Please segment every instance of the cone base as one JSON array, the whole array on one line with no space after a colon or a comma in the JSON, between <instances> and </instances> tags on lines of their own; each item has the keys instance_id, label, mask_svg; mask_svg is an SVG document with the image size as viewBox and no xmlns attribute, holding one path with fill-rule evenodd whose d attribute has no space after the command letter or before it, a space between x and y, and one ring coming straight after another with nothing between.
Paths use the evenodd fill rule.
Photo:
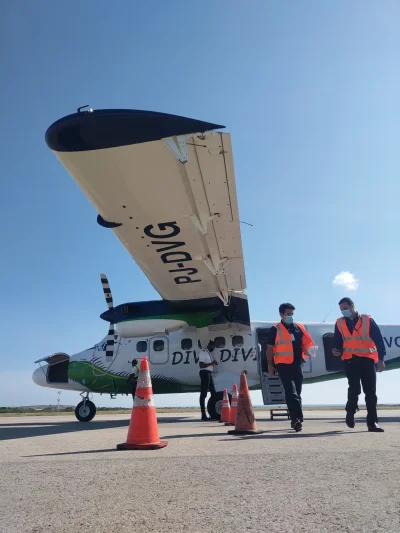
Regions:
<instances>
[{"instance_id":1,"label":"cone base","mask_svg":"<svg viewBox=\"0 0 400 533\"><path fill-rule=\"evenodd\" d=\"M143 444L125 443L119 444L116 446L118 451L119 450L147 450L158 449L166 447L168 443L167 441L160 441L159 443L151 444Z\"/></svg>"},{"instance_id":2,"label":"cone base","mask_svg":"<svg viewBox=\"0 0 400 533\"><path fill-rule=\"evenodd\" d=\"M232 430L227 432L229 433L227 434L238 435L246 435L261 434L265 432L261 430Z\"/></svg>"}]
</instances>

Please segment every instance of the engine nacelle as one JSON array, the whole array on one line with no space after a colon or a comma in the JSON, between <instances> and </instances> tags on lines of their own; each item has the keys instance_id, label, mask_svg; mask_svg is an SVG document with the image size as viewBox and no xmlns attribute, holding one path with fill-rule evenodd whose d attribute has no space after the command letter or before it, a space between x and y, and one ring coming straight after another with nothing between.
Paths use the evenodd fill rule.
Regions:
<instances>
[{"instance_id":1,"label":"engine nacelle","mask_svg":"<svg viewBox=\"0 0 400 533\"><path fill-rule=\"evenodd\" d=\"M116 330L118 335L123 338L139 337L150 336L167 333L188 327L188 323L183 320L164 318L160 318L140 320L129 320L122 322L116 324Z\"/></svg>"}]
</instances>

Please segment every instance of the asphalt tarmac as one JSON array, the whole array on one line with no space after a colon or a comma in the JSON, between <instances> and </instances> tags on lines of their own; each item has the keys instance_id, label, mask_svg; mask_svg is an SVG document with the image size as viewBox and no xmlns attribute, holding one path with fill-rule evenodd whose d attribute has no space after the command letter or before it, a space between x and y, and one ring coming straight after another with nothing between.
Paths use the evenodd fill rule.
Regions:
<instances>
[{"instance_id":1,"label":"asphalt tarmac","mask_svg":"<svg viewBox=\"0 0 400 533\"><path fill-rule=\"evenodd\" d=\"M400 533L400 410L381 411L380 423L386 433L367 433L363 410L358 414L356 427L352 431L345 426L342 411L307 411L303 431L295 435L286 419L269 420L269 412L256 412L258 428L266 432L259 435L242 437L227 435L228 428L216 422L201 422L191 413L158 415L160 437L169 443L165 449L146 451L116 451L116 444L126 441L129 419L127 415L99 415L89 424L78 423L73 416L0 418L0 533L76 532L117 533L183 532L188 533L268 532L272 533L303 532Z\"/></svg>"}]
</instances>

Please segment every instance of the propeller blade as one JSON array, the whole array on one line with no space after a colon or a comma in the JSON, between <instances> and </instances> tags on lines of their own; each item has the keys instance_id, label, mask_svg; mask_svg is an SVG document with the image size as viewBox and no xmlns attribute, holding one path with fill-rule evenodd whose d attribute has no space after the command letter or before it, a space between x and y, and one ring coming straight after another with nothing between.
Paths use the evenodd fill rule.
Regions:
<instances>
[{"instance_id":1,"label":"propeller blade","mask_svg":"<svg viewBox=\"0 0 400 533\"><path fill-rule=\"evenodd\" d=\"M112 358L114 353L115 333L113 324L110 324L110 325L106 342L105 350L106 354L106 361L107 359L108 358Z\"/></svg>"},{"instance_id":2,"label":"propeller blade","mask_svg":"<svg viewBox=\"0 0 400 533\"><path fill-rule=\"evenodd\" d=\"M111 290L109 285L108 280L105 274L101 274L100 276L104 294L109 310L113 308L113 300Z\"/></svg>"}]
</instances>

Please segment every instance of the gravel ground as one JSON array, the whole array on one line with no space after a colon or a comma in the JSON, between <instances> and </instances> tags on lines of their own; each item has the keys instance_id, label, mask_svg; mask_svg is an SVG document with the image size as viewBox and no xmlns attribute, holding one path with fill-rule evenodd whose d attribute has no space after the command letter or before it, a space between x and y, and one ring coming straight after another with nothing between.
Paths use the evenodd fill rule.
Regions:
<instances>
[{"instance_id":1,"label":"gravel ground","mask_svg":"<svg viewBox=\"0 0 400 533\"><path fill-rule=\"evenodd\" d=\"M51 532L142 533L159 532L211 533L244 532L319 532L400 533L400 411L382 411L380 422L386 433L372 434L367 432L362 412L354 431L346 427L338 411L307 412L303 433L293 434L285 420L270 421L267 412L257 413L258 427L266 433L248 437L227 436L227 427L214 422L200 423L194 414L159 415L159 435L169 441L166 448L153 451L116 451L115 445L126 440L129 421L128 415L99 415L90 424L80 424L69 416L0 418L0 532Z\"/></svg>"}]
</instances>

